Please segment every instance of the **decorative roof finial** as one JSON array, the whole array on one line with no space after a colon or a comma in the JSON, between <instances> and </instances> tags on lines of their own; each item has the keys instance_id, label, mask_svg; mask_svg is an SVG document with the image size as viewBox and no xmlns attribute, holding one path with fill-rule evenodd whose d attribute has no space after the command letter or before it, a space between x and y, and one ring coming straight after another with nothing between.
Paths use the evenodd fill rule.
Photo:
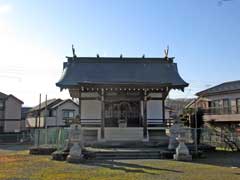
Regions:
<instances>
[{"instance_id":1,"label":"decorative roof finial","mask_svg":"<svg viewBox=\"0 0 240 180\"><path fill-rule=\"evenodd\" d=\"M120 58L123 58L123 56L124 55L120 54Z\"/></svg>"},{"instance_id":2,"label":"decorative roof finial","mask_svg":"<svg viewBox=\"0 0 240 180\"><path fill-rule=\"evenodd\" d=\"M168 48L164 49L164 50L165 57L163 58L168 59L169 50L169 46L166 47Z\"/></svg>"},{"instance_id":3,"label":"decorative roof finial","mask_svg":"<svg viewBox=\"0 0 240 180\"><path fill-rule=\"evenodd\" d=\"M95 55L97 56L97 58L101 57L98 55L100 54Z\"/></svg>"},{"instance_id":4,"label":"decorative roof finial","mask_svg":"<svg viewBox=\"0 0 240 180\"><path fill-rule=\"evenodd\" d=\"M72 48L73 58L76 58L77 57L75 53L75 49L73 44L72 43Z\"/></svg>"},{"instance_id":5,"label":"decorative roof finial","mask_svg":"<svg viewBox=\"0 0 240 180\"><path fill-rule=\"evenodd\" d=\"M142 56L143 60L145 58L145 54L143 54Z\"/></svg>"}]
</instances>

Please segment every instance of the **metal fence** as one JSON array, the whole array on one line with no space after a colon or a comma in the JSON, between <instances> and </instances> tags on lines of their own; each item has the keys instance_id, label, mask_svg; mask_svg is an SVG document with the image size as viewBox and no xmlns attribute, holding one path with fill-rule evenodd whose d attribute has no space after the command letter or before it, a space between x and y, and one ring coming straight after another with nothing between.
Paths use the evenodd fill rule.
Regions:
<instances>
[{"instance_id":1,"label":"metal fence","mask_svg":"<svg viewBox=\"0 0 240 180\"><path fill-rule=\"evenodd\" d=\"M215 147L227 150L240 150L240 134L234 131L222 131L220 132L214 129L208 128L198 128L197 130L196 128L197 134L198 143L210 145ZM189 143L194 143L195 137L195 129L193 128L185 128L185 132L186 142Z\"/></svg>"},{"instance_id":2,"label":"metal fence","mask_svg":"<svg viewBox=\"0 0 240 180\"><path fill-rule=\"evenodd\" d=\"M34 131L23 131L25 132L11 133L0 133L0 144L13 143L33 143L34 139Z\"/></svg>"},{"instance_id":3,"label":"metal fence","mask_svg":"<svg viewBox=\"0 0 240 180\"><path fill-rule=\"evenodd\" d=\"M197 131L197 137L196 139L198 140L200 144L205 144L213 146L224 149L228 149L237 150L240 146L240 136L238 133L234 132L219 132L213 129L207 128L198 128ZM57 148L58 149L62 149L65 145L69 135L69 128L63 127L53 127L55 128L40 129L36 129L33 134L34 136L33 140L35 146L52 146ZM186 143L193 144L195 139L195 129L186 127L185 129L184 127L185 133Z\"/></svg>"},{"instance_id":4,"label":"metal fence","mask_svg":"<svg viewBox=\"0 0 240 180\"><path fill-rule=\"evenodd\" d=\"M61 127L51 127L53 128L49 128L35 129L34 136L34 145L37 146L52 146L58 148L56 149L61 149L63 148L65 144L67 139L68 139L69 132L69 128Z\"/></svg>"}]
</instances>

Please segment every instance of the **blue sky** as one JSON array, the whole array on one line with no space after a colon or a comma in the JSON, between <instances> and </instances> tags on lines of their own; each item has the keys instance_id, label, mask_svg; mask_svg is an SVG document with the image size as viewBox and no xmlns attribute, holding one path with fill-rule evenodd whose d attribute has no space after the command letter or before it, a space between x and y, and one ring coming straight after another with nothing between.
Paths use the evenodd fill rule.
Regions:
<instances>
[{"instance_id":1,"label":"blue sky","mask_svg":"<svg viewBox=\"0 0 240 180\"><path fill-rule=\"evenodd\" d=\"M60 77L63 62L66 56L71 54L71 44L74 44L77 56L94 56L98 53L102 56L136 56L159 57L163 56L163 51L168 44L170 48L170 55L175 57L181 75L191 85L184 92L173 91L169 97L192 97L196 92L225 81L239 79L240 53L240 0L227 1L219 5L219 0L123 0L69 0L61 1L57 0L45 1L14 0L10 1L0 0L0 38L5 39L0 42L1 54L0 65L5 68L0 74L1 83L0 88L2 92L14 94L24 101L26 105L35 105L38 101L38 93L48 93L49 97L69 97L68 92L60 92L55 83Z\"/></svg>"}]
</instances>

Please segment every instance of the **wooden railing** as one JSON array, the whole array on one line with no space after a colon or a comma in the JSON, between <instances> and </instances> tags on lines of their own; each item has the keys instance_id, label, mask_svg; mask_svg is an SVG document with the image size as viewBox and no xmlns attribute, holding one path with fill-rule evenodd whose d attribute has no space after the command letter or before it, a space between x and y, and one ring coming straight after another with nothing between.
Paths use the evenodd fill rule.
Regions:
<instances>
[{"instance_id":1,"label":"wooden railing","mask_svg":"<svg viewBox=\"0 0 240 180\"><path fill-rule=\"evenodd\" d=\"M171 127L169 126L173 125L173 119L158 119L154 118L156 119L147 119L148 128L149 127ZM101 125L101 119L81 119L80 121L82 126L85 127L100 127ZM136 125L136 127L141 127L143 126ZM66 122L66 124L68 124L71 122Z\"/></svg>"}]
</instances>

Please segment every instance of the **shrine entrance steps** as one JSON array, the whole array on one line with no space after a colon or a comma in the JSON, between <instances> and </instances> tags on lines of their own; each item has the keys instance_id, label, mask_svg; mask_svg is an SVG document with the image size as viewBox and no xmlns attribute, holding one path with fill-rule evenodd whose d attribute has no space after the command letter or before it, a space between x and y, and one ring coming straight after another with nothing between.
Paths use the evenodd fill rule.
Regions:
<instances>
[{"instance_id":1,"label":"shrine entrance steps","mask_svg":"<svg viewBox=\"0 0 240 180\"><path fill-rule=\"evenodd\" d=\"M91 142L89 141L84 143L86 147L87 146L88 146L96 148L151 148L160 147L167 148L169 141L168 143L168 139L162 139L164 140L150 141L145 141L147 142L141 141L103 141Z\"/></svg>"},{"instance_id":2,"label":"shrine entrance steps","mask_svg":"<svg viewBox=\"0 0 240 180\"><path fill-rule=\"evenodd\" d=\"M164 148L97 148L87 147L85 150L85 156L89 159L103 160L120 159L172 159L173 157L174 151L170 151Z\"/></svg>"}]
</instances>

